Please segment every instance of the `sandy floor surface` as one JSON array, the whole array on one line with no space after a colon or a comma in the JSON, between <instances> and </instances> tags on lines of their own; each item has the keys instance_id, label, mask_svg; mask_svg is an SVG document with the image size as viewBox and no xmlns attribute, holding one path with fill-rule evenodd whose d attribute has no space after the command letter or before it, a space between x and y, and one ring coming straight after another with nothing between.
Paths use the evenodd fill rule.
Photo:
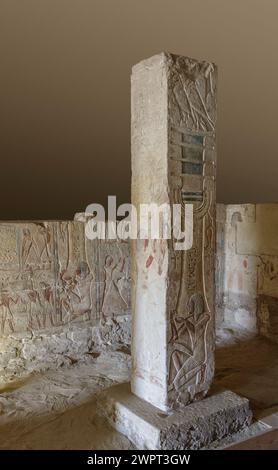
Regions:
<instances>
[{"instance_id":1,"label":"sandy floor surface","mask_svg":"<svg viewBox=\"0 0 278 470\"><path fill-rule=\"evenodd\" d=\"M0 449L129 449L134 447L125 437L111 429L96 413L96 399L103 389L115 384L128 381L130 373L130 356L123 352L105 352L96 357L90 356L69 366L62 367L39 374L33 374L23 380L12 383L0 390ZM243 331L235 331L232 327L219 330L217 334L216 367L215 379L210 394L226 388L249 398L256 417L266 414L278 405L278 346L262 338L254 337ZM221 446L236 441L249 435L255 435L265 428L256 422L248 432L243 432L222 442Z\"/></svg>"},{"instance_id":2,"label":"sandy floor surface","mask_svg":"<svg viewBox=\"0 0 278 470\"><path fill-rule=\"evenodd\" d=\"M130 356L123 353L114 352L112 353L103 353L96 358L90 357L69 367L64 367L38 375L34 374L27 379L11 384L4 390L0 391L0 449L131 449L131 444L125 437L111 429L96 414L96 398L102 390L116 383L129 381Z\"/></svg>"},{"instance_id":3,"label":"sandy floor surface","mask_svg":"<svg viewBox=\"0 0 278 470\"><path fill-rule=\"evenodd\" d=\"M252 410L257 417L261 412L259 411L278 406L278 345L262 337L258 337L244 331L234 330L231 328L223 328L217 332L216 365L216 370L214 382L210 393L223 389L229 389L243 396L247 397L250 401Z\"/></svg>"}]
</instances>

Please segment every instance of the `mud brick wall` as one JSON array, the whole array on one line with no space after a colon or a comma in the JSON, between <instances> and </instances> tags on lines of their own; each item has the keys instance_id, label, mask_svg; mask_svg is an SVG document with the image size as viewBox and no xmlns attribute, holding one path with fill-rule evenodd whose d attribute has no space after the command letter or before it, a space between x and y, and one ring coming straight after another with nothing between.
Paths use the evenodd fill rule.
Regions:
<instances>
[{"instance_id":1,"label":"mud brick wall","mask_svg":"<svg viewBox=\"0 0 278 470\"><path fill-rule=\"evenodd\" d=\"M112 347L128 347L130 342L130 292L129 269L129 246L128 242L88 240L84 235L85 224L81 222L65 221L43 222L0 222L0 367L6 368L9 361L30 353L36 363L36 354L41 355L39 348L46 351L45 360L51 362L51 357L56 351L60 358L64 354L73 356L99 348ZM33 348L36 343L38 348Z\"/></svg>"},{"instance_id":2,"label":"mud brick wall","mask_svg":"<svg viewBox=\"0 0 278 470\"><path fill-rule=\"evenodd\" d=\"M252 331L256 331L272 340L278 342L278 214L278 204L245 204L243 205L230 205L218 207L217 253L216 276L218 280L218 317L227 323L231 322Z\"/></svg>"}]
</instances>

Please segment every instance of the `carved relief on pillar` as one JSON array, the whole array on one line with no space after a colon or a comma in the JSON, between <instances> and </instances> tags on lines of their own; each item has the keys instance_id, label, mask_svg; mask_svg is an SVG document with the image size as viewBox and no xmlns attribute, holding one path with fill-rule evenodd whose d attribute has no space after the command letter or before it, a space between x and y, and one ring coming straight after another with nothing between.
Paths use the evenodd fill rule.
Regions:
<instances>
[{"instance_id":1,"label":"carved relief on pillar","mask_svg":"<svg viewBox=\"0 0 278 470\"><path fill-rule=\"evenodd\" d=\"M204 199L203 203L197 203L194 212L194 245L189 251L183 251L180 256L180 274L174 277L179 279L178 283L173 279L172 284L178 284L178 289L174 306L170 309L169 358L169 392L172 397L173 401L177 400L183 402L190 401L200 393L207 393L207 384L212 372L211 357L209 367L207 367L208 353L211 354L213 348L214 302L214 268L213 264L214 256L214 230L211 221L211 203L207 204ZM205 199L208 192L204 191Z\"/></svg>"},{"instance_id":2,"label":"carved relief on pillar","mask_svg":"<svg viewBox=\"0 0 278 470\"><path fill-rule=\"evenodd\" d=\"M189 399L193 399L196 392L195 387L203 384L205 378L207 355L207 337L206 339L207 326L211 315L206 311L203 295L199 292L190 296L186 309L182 316L175 315L172 319L172 327L175 335L170 338L171 347L169 370L169 391L175 390L178 394L185 387ZM192 387L194 395L190 396Z\"/></svg>"},{"instance_id":3,"label":"carved relief on pillar","mask_svg":"<svg viewBox=\"0 0 278 470\"><path fill-rule=\"evenodd\" d=\"M193 243L190 250L177 252L174 240L161 240L158 244L160 250L155 253L150 240L145 251L142 243L134 244L134 255L136 259L133 270L133 303L135 323L134 333L132 391L161 409L168 410L180 403L185 404L207 392L213 376L214 362L213 354L214 344L214 307L215 203L215 155L216 93L216 68L214 64L165 53L161 53L137 64L132 71L132 201L136 206L140 203L172 204L193 205ZM186 212L190 221L185 220L185 231L192 221L192 206ZM158 254L162 256L162 247L165 252L164 261L159 269ZM148 331L154 331L155 339ZM185 241L191 241L190 235Z\"/></svg>"},{"instance_id":4,"label":"carved relief on pillar","mask_svg":"<svg viewBox=\"0 0 278 470\"><path fill-rule=\"evenodd\" d=\"M215 92L216 84L215 65L205 62L201 63L188 58L172 56L169 58L171 74L169 91L170 121L169 171L172 190L172 201L184 204L193 204L193 220L194 226L193 247L188 251L183 251L179 256L180 261L170 272L171 291L174 295L169 298L170 326L168 334L169 340L168 371L169 401L174 405L176 401L185 403L194 399L200 394L206 394L212 379L214 366L212 353L214 348L214 269L215 247L215 170L216 166L215 141L215 121L216 111Z\"/></svg>"}]
</instances>

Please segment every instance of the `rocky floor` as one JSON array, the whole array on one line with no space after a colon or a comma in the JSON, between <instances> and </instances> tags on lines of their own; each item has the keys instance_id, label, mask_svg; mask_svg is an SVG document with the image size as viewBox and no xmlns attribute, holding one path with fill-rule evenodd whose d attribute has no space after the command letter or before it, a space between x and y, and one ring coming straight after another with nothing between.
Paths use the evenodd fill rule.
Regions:
<instances>
[{"instance_id":1,"label":"rocky floor","mask_svg":"<svg viewBox=\"0 0 278 470\"><path fill-rule=\"evenodd\" d=\"M125 437L111 429L96 414L96 399L103 389L117 383L129 381L130 356L124 352L106 352L99 355L87 355L84 359L39 374L34 372L29 376L0 388L0 449L129 449L133 446ZM263 417L272 416L278 405L278 346L262 338L254 337L243 331L237 331L230 327L219 330L217 336L216 365L216 375L211 394L226 388L249 398L257 421L248 429L211 447L221 447L264 431L268 426L259 421Z\"/></svg>"}]
</instances>

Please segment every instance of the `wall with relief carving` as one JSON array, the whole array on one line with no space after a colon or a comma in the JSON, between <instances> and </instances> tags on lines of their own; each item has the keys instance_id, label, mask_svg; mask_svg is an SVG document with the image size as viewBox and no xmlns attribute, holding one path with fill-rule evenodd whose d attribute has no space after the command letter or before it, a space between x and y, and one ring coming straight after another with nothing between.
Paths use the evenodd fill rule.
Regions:
<instances>
[{"instance_id":1,"label":"wall with relief carving","mask_svg":"<svg viewBox=\"0 0 278 470\"><path fill-rule=\"evenodd\" d=\"M218 205L217 240L217 263L216 272L218 299L218 317L227 323L231 322L252 331L257 332L273 340L278 342L278 210L278 204L242 204L244 205Z\"/></svg>"},{"instance_id":2,"label":"wall with relief carving","mask_svg":"<svg viewBox=\"0 0 278 470\"><path fill-rule=\"evenodd\" d=\"M54 366L91 352L110 348L128 350L130 343L130 243L117 240L106 241L88 240L84 233L85 223L76 221L0 222L0 377L10 377L30 369L35 370ZM233 324L261 334L278 342L278 237L278 204L218 205L216 220L217 233L216 268L216 323Z\"/></svg>"},{"instance_id":3,"label":"wall with relief carving","mask_svg":"<svg viewBox=\"0 0 278 470\"><path fill-rule=\"evenodd\" d=\"M74 355L83 342L82 352L88 352L95 349L110 347L128 347L130 342L130 321L129 243L120 241L91 241L86 238L84 232L85 224L80 222L50 221L38 222L0 222L0 364L4 369L14 353L7 354L7 350L18 350L17 356L22 356L26 350L26 344L38 342L38 338L43 342L46 350L45 361L49 362L54 350L58 350L60 354ZM50 337L57 339L57 346L51 345ZM37 353L32 352L35 361Z\"/></svg>"},{"instance_id":4,"label":"wall with relief carving","mask_svg":"<svg viewBox=\"0 0 278 470\"><path fill-rule=\"evenodd\" d=\"M30 222L26 223L0 223L0 333L2 337L12 334L48 329L74 322L83 321L104 322L109 318L117 319L118 316L129 313L130 307L129 270L129 247L127 242L88 240L84 234L84 224L79 222Z\"/></svg>"}]
</instances>

